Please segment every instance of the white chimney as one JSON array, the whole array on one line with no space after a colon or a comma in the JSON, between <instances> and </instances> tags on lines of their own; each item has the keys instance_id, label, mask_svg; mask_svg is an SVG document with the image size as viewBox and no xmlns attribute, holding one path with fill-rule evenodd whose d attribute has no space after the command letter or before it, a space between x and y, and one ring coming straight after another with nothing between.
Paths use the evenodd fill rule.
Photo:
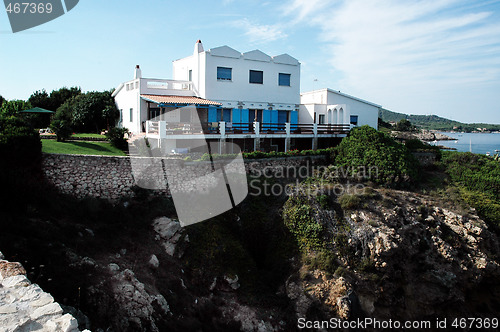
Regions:
<instances>
[{"instance_id":1,"label":"white chimney","mask_svg":"<svg viewBox=\"0 0 500 332\"><path fill-rule=\"evenodd\" d=\"M201 40L197 40L197 41L194 48L194 54L196 54L204 52L204 50Z\"/></svg>"},{"instance_id":2,"label":"white chimney","mask_svg":"<svg viewBox=\"0 0 500 332\"><path fill-rule=\"evenodd\" d=\"M136 65L134 73L134 79L138 79L142 78L142 75L141 70L139 65Z\"/></svg>"}]
</instances>

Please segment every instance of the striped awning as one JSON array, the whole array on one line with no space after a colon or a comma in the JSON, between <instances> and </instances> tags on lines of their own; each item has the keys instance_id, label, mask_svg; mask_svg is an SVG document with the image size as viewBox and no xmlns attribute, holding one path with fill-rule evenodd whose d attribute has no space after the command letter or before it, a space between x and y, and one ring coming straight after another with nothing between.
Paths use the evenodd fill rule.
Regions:
<instances>
[{"instance_id":1,"label":"striped awning","mask_svg":"<svg viewBox=\"0 0 500 332\"><path fill-rule=\"evenodd\" d=\"M158 95L153 95L141 94L141 99L159 104L175 104L200 105L215 106L219 106L222 104L217 102L197 97L191 96L180 96Z\"/></svg>"}]
</instances>

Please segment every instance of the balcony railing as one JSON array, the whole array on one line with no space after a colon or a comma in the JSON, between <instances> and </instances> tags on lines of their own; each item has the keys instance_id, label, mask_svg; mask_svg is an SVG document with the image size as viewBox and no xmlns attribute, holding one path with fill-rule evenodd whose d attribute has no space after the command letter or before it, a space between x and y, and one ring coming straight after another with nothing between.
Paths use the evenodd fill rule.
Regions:
<instances>
[{"instance_id":1,"label":"balcony railing","mask_svg":"<svg viewBox=\"0 0 500 332\"><path fill-rule=\"evenodd\" d=\"M174 123L162 121L146 121L145 127L147 136L156 135L154 136L166 137L169 135L180 135L187 134L191 135L200 134L216 134L220 135L243 134L248 134L263 135L268 134L285 135L300 134L317 136L323 134L345 134L353 127L349 124L293 124L289 123L273 124L261 123L257 122L249 123L211 122L206 122L196 125L189 123Z\"/></svg>"}]
</instances>

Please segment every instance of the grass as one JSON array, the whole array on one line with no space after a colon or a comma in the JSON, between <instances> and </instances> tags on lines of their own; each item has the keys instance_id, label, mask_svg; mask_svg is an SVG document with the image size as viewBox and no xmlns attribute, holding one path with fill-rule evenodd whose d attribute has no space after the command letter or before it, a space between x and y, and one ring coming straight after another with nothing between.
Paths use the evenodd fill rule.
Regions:
<instances>
[{"instance_id":1,"label":"grass","mask_svg":"<svg viewBox=\"0 0 500 332\"><path fill-rule=\"evenodd\" d=\"M88 142L78 141L58 142L55 140L42 140L42 153L61 154L72 154L95 155L123 156L127 155L122 151L114 147L108 142Z\"/></svg>"}]
</instances>

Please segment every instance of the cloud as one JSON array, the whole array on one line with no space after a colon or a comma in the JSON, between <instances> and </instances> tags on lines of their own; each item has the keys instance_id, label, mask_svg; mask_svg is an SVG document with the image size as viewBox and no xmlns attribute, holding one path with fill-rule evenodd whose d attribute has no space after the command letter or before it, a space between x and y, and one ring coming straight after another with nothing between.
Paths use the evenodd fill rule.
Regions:
<instances>
[{"instance_id":1,"label":"cloud","mask_svg":"<svg viewBox=\"0 0 500 332\"><path fill-rule=\"evenodd\" d=\"M285 15L296 21L306 22L320 28L319 38L327 45L327 51L324 55L325 60L333 70L341 73L342 79L336 82L341 86L337 87L367 96L377 96L377 102L407 100L393 103L398 106L412 108L415 112L417 106L411 106L408 100L415 100L416 95L429 100L438 98L439 94L446 94L450 99L453 94L465 92L471 87L496 84L497 88L500 80L500 23L487 8L488 2L479 7L477 2L472 8L463 0L422 0L416 1L380 0L353 0L337 1L315 0L293 0L288 5Z\"/></svg>"},{"instance_id":2,"label":"cloud","mask_svg":"<svg viewBox=\"0 0 500 332\"><path fill-rule=\"evenodd\" d=\"M244 30L244 35L248 37L250 42L254 44L258 44L271 42L280 39L286 38L287 34L283 32L281 24L265 25L256 23L245 18L241 20L235 21L233 22L233 26L240 28Z\"/></svg>"}]
</instances>

